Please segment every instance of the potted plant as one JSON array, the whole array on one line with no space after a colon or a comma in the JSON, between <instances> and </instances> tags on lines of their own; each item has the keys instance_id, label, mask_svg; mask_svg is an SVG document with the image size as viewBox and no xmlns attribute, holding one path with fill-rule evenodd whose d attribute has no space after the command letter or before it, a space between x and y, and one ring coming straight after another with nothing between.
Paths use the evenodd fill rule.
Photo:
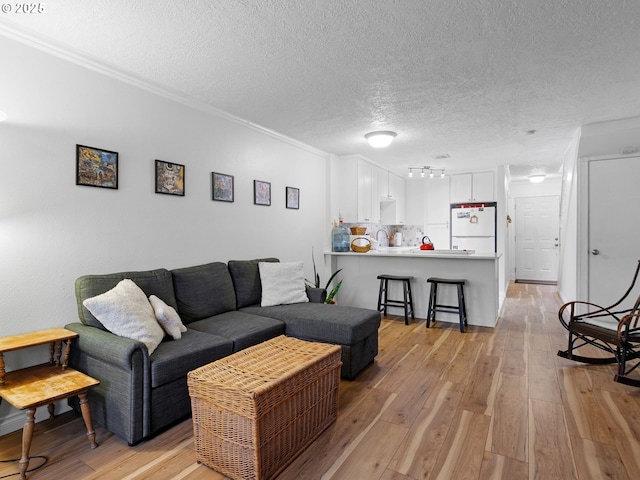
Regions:
<instances>
[{"instance_id":1,"label":"potted plant","mask_svg":"<svg viewBox=\"0 0 640 480\"><path fill-rule=\"evenodd\" d=\"M330 284L342 269L339 269L332 273L327 282L324 288L322 288L319 274L317 272L315 261L312 247L312 260L314 277L313 282L305 279L306 285L308 289L308 293L310 300L322 303L330 304L335 303L334 298L342 284L342 279L329 291Z\"/></svg>"}]
</instances>

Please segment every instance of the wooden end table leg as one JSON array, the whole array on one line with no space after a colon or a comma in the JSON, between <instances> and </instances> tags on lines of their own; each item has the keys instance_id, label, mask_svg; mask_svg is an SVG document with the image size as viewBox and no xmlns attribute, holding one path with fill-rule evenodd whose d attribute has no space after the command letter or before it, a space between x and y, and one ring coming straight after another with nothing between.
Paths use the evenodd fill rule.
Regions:
<instances>
[{"instance_id":1,"label":"wooden end table leg","mask_svg":"<svg viewBox=\"0 0 640 480\"><path fill-rule=\"evenodd\" d=\"M29 462L29 454L33 435L34 425L34 420L36 409L32 407L32 409L27 410L27 418L23 427L22 448L22 456L19 463L20 480L25 480Z\"/></svg>"},{"instance_id":2,"label":"wooden end table leg","mask_svg":"<svg viewBox=\"0 0 640 480\"><path fill-rule=\"evenodd\" d=\"M81 411L85 425L87 429L87 437L90 443L91 449L95 449L98 445L95 441L95 432L93 428L92 423L91 417L90 408L87 396L87 391L82 393L78 394Z\"/></svg>"},{"instance_id":3,"label":"wooden end table leg","mask_svg":"<svg viewBox=\"0 0 640 480\"><path fill-rule=\"evenodd\" d=\"M63 371L67 367L70 354L72 340L68 339L66 343L66 345L64 353L64 357L62 363L62 367Z\"/></svg>"},{"instance_id":4,"label":"wooden end table leg","mask_svg":"<svg viewBox=\"0 0 640 480\"><path fill-rule=\"evenodd\" d=\"M5 370L5 364L2 351L1 353L0 351L0 385L2 385L4 384Z\"/></svg>"}]
</instances>

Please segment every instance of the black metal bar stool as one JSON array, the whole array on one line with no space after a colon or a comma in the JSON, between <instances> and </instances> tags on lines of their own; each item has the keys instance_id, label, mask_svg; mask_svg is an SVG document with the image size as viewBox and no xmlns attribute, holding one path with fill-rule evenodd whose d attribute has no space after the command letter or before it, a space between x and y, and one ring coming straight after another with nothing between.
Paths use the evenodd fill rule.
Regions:
<instances>
[{"instance_id":1,"label":"black metal bar stool","mask_svg":"<svg viewBox=\"0 0 640 480\"><path fill-rule=\"evenodd\" d=\"M464 286L467 280L461 279L449 279L431 277L426 280L431 284L427 316L426 327L429 328L432 321L435 322L435 312L450 313L457 313L459 316L460 328L460 332L464 332L467 321L467 317L464 293ZM439 284L457 285L457 295L458 305L445 305L437 303L437 290Z\"/></svg>"},{"instance_id":2,"label":"black metal bar stool","mask_svg":"<svg viewBox=\"0 0 640 480\"><path fill-rule=\"evenodd\" d=\"M412 298L411 285L412 276L399 276L382 274L377 276L380 282L377 311L382 311L386 317L387 313L387 307L396 307L404 309L405 326L409 324L408 315L411 314L411 318L415 319L414 314L414 310ZM388 281L403 281L403 300L388 299Z\"/></svg>"}]
</instances>

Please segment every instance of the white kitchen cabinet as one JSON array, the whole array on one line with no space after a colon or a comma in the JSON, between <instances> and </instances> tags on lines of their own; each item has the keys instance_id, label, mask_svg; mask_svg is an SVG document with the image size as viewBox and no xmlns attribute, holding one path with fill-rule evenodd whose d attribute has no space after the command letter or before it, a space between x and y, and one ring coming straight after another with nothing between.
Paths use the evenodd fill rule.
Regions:
<instances>
[{"instance_id":1,"label":"white kitchen cabinet","mask_svg":"<svg viewBox=\"0 0 640 480\"><path fill-rule=\"evenodd\" d=\"M388 199L390 194L389 188L389 184L390 172L384 169L378 167L378 197L381 199Z\"/></svg>"},{"instance_id":2,"label":"white kitchen cabinet","mask_svg":"<svg viewBox=\"0 0 640 480\"><path fill-rule=\"evenodd\" d=\"M405 186L403 178L391 172L380 169L379 182L379 187L380 217L381 223L391 225L405 224ZM384 187L380 185L384 182Z\"/></svg>"},{"instance_id":3,"label":"white kitchen cabinet","mask_svg":"<svg viewBox=\"0 0 640 480\"><path fill-rule=\"evenodd\" d=\"M389 194L390 198L394 199L396 204L396 219L395 224L406 224L405 193L405 179L393 173L389 173Z\"/></svg>"},{"instance_id":4,"label":"white kitchen cabinet","mask_svg":"<svg viewBox=\"0 0 640 480\"><path fill-rule=\"evenodd\" d=\"M378 223L380 220L380 205L378 193L378 167L361 158L357 159L357 169L358 173L357 184L358 195L357 214L357 222Z\"/></svg>"},{"instance_id":5,"label":"white kitchen cabinet","mask_svg":"<svg viewBox=\"0 0 640 480\"><path fill-rule=\"evenodd\" d=\"M336 163L338 174L336 177L338 185L337 191L332 193L338 197L337 207L338 205L338 215L347 223L358 223L358 164L356 156L345 156L339 157Z\"/></svg>"},{"instance_id":6,"label":"white kitchen cabinet","mask_svg":"<svg viewBox=\"0 0 640 480\"><path fill-rule=\"evenodd\" d=\"M480 172L476 173L459 174L451 176L450 195L450 203L495 201L495 177L494 172Z\"/></svg>"},{"instance_id":7,"label":"white kitchen cabinet","mask_svg":"<svg viewBox=\"0 0 640 480\"><path fill-rule=\"evenodd\" d=\"M381 168L359 155L346 155L337 158L338 202L339 212L346 223L381 223L394 225L406 223L405 210L405 180L398 175L385 169Z\"/></svg>"},{"instance_id":8,"label":"white kitchen cabinet","mask_svg":"<svg viewBox=\"0 0 640 480\"><path fill-rule=\"evenodd\" d=\"M345 223L357 223L361 222L374 223L379 222L380 214L378 184L378 168L359 155L340 156L337 161L339 187L337 192L338 198L338 210Z\"/></svg>"}]
</instances>

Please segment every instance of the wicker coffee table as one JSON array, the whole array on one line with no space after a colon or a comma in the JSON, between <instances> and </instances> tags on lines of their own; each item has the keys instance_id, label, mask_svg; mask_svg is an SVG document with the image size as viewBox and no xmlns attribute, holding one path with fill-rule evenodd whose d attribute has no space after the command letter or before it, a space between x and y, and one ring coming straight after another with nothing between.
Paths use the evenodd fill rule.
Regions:
<instances>
[{"instance_id":1,"label":"wicker coffee table","mask_svg":"<svg viewBox=\"0 0 640 480\"><path fill-rule=\"evenodd\" d=\"M197 461L233 479L249 479L266 480L274 478L324 430L336 419L340 366L340 346L311 342L280 336L194 370L187 375L192 408L196 455Z\"/></svg>"}]
</instances>

